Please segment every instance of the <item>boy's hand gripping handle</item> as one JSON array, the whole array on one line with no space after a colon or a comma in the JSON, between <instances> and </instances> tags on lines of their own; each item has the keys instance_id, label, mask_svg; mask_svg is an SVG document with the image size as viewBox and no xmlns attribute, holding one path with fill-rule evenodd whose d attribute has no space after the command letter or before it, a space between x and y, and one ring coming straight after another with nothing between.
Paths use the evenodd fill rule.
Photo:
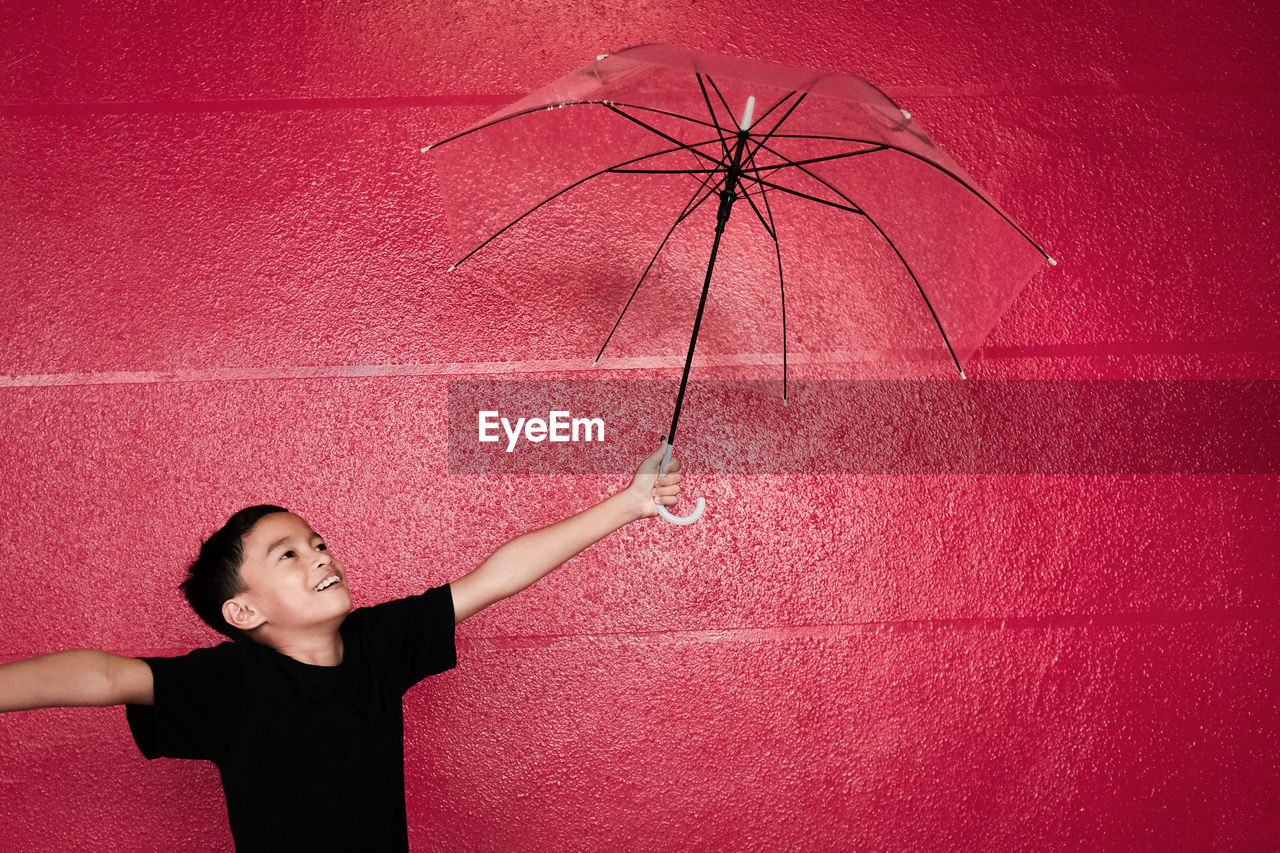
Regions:
<instances>
[{"instance_id":1,"label":"boy's hand gripping handle","mask_svg":"<svg viewBox=\"0 0 1280 853\"><path fill-rule=\"evenodd\" d=\"M658 511L662 518L673 524L686 525L696 522L701 516L705 508L705 501L703 497L698 497L694 511L686 516L678 516L671 512L664 505L658 504ZM674 446L668 443L667 450L658 470L661 474L662 469L670 460Z\"/></svg>"}]
</instances>

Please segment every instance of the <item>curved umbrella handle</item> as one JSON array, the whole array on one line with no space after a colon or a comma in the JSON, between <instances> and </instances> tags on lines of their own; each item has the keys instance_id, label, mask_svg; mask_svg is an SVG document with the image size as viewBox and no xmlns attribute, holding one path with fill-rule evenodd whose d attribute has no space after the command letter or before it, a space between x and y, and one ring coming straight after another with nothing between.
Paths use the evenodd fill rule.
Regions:
<instances>
[{"instance_id":1,"label":"curved umbrella handle","mask_svg":"<svg viewBox=\"0 0 1280 853\"><path fill-rule=\"evenodd\" d=\"M660 515L666 520L671 523L679 525L687 525L696 522L701 516L705 508L705 498L699 497L696 502L696 506L693 512L687 516L678 516L670 512L665 506L659 505L658 510Z\"/></svg>"},{"instance_id":2,"label":"curved umbrella handle","mask_svg":"<svg viewBox=\"0 0 1280 853\"><path fill-rule=\"evenodd\" d=\"M687 525L696 522L703 514L706 505L704 497L698 497L694 511L686 516L678 516L671 512L663 505L658 505L658 511L660 516L670 523L678 525ZM672 454L673 446L669 443L659 470L669 462Z\"/></svg>"}]
</instances>

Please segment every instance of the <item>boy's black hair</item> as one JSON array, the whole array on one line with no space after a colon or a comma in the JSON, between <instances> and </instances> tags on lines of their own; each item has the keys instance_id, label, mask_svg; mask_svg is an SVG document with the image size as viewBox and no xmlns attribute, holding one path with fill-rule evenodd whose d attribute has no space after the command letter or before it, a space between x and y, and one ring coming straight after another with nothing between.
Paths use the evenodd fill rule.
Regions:
<instances>
[{"instance_id":1,"label":"boy's black hair","mask_svg":"<svg viewBox=\"0 0 1280 853\"><path fill-rule=\"evenodd\" d=\"M230 625L222 615L222 603L247 590L239 572L243 559L243 536L265 515L289 511L275 505L257 505L242 509L231 516L223 526L202 543L198 558L188 567L188 576L179 587L196 614L210 627L236 641L252 641L248 634Z\"/></svg>"}]
</instances>

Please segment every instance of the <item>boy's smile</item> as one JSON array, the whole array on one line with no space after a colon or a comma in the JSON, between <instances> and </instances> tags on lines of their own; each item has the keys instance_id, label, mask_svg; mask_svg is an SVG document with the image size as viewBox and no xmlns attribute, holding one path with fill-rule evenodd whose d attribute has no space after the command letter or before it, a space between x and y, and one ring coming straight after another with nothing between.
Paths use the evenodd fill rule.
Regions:
<instances>
[{"instance_id":1,"label":"boy's smile","mask_svg":"<svg viewBox=\"0 0 1280 853\"><path fill-rule=\"evenodd\" d=\"M352 606L343 566L304 519L292 513L280 512L264 516L243 536L240 575L248 589L223 605L229 620L246 630L257 630L256 638L282 652L296 656L285 649L323 647L337 638L337 632Z\"/></svg>"}]
</instances>

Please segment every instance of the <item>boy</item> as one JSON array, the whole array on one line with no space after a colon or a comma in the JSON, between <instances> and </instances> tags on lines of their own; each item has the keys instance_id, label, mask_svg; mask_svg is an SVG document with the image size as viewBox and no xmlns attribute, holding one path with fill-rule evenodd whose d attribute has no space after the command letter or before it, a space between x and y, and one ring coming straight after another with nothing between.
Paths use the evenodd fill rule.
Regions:
<instances>
[{"instance_id":1,"label":"boy","mask_svg":"<svg viewBox=\"0 0 1280 853\"><path fill-rule=\"evenodd\" d=\"M640 465L629 486L581 513L508 541L472 572L425 593L353 611L344 566L303 519L279 507L263 505L239 511L203 545L181 588L200 618L235 641L174 658L128 658L94 650L67 651L0 665L0 712L57 706L124 704L134 739L145 756L210 759L219 766L236 850L407 850L401 696L417 681L455 666L454 626L493 603L521 591L593 543L630 522L657 514L657 504L675 505L682 477L677 459L661 466L665 443Z\"/></svg>"}]
</instances>

